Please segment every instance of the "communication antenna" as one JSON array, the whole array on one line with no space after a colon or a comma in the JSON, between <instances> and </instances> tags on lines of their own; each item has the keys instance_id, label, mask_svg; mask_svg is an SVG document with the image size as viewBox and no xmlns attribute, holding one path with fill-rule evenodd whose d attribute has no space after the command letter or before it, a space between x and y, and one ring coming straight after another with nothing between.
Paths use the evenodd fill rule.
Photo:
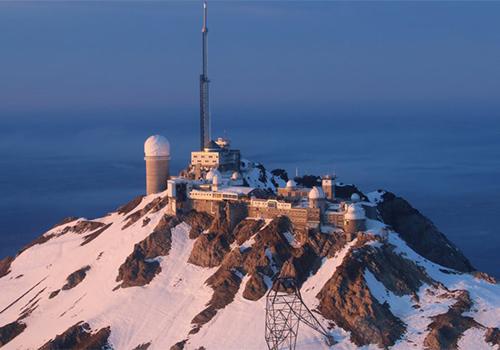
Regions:
<instances>
[{"instance_id":1,"label":"communication antenna","mask_svg":"<svg viewBox=\"0 0 500 350\"><path fill-rule=\"evenodd\" d=\"M203 1L203 13L202 36L202 74L200 74L200 149L203 150L206 145L210 142L211 138L210 110L209 101L209 85L210 81L208 77L208 8L207 1Z\"/></svg>"},{"instance_id":2,"label":"communication antenna","mask_svg":"<svg viewBox=\"0 0 500 350\"><path fill-rule=\"evenodd\" d=\"M300 291L297 286L294 278L286 277L280 277L274 281L273 286L266 295L266 303L265 338L269 350L285 350L283 349L295 350L300 322L308 326L324 336L326 344L329 346L336 344L334 339L319 322L303 301Z\"/></svg>"}]
</instances>

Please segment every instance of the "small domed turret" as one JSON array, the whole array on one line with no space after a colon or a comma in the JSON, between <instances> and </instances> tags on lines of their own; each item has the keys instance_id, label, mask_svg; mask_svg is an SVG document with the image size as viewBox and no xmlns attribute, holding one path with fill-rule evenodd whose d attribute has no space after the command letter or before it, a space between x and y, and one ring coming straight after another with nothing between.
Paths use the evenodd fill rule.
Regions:
<instances>
[{"instance_id":1,"label":"small domed turret","mask_svg":"<svg viewBox=\"0 0 500 350\"><path fill-rule=\"evenodd\" d=\"M354 203L356 203L360 201L361 199L360 195L357 193L353 193L351 196L351 201Z\"/></svg>"},{"instance_id":2,"label":"small domed turret","mask_svg":"<svg viewBox=\"0 0 500 350\"><path fill-rule=\"evenodd\" d=\"M352 204L348 206L347 212L344 217L344 219L349 220L365 220L366 216L364 208L360 205L358 205Z\"/></svg>"},{"instance_id":3,"label":"small domed turret","mask_svg":"<svg viewBox=\"0 0 500 350\"><path fill-rule=\"evenodd\" d=\"M295 181L291 179L290 178L286 184L286 188L288 189L292 189L296 187L297 185Z\"/></svg>"},{"instance_id":4,"label":"small domed turret","mask_svg":"<svg viewBox=\"0 0 500 350\"><path fill-rule=\"evenodd\" d=\"M354 236L358 231L362 231L366 229L366 214L364 208L359 204L350 204L347 209L347 211L344 217L344 230L347 234L348 240L353 240Z\"/></svg>"},{"instance_id":5,"label":"small domed turret","mask_svg":"<svg viewBox=\"0 0 500 350\"><path fill-rule=\"evenodd\" d=\"M325 194L322 188L317 186L316 186L312 188L308 195L310 200L325 199Z\"/></svg>"},{"instance_id":6,"label":"small domed turret","mask_svg":"<svg viewBox=\"0 0 500 350\"><path fill-rule=\"evenodd\" d=\"M325 210L326 198L325 194L321 187L316 186L311 189L311 190L308 195L309 203L309 207L312 208L319 208L322 213Z\"/></svg>"}]
</instances>

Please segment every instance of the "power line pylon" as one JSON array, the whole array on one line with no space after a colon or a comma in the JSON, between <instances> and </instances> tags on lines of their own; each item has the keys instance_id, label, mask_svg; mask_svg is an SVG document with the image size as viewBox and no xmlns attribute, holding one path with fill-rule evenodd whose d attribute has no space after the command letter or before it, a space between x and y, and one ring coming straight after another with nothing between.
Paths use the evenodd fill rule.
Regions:
<instances>
[{"instance_id":1,"label":"power line pylon","mask_svg":"<svg viewBox=\"0 0 500 350\"><path fill-rule=\"evenodd\" d=\"M326 344L330 346L335 344L334 339L319 322L303 301L303 300L294 278L285 277L276 279L273 284L266 297L266 312L265 339L269 350L282 350L286 349L295 350L299 326L301 322L313 329L324 336Z\"/></svg>"}]
</instances>

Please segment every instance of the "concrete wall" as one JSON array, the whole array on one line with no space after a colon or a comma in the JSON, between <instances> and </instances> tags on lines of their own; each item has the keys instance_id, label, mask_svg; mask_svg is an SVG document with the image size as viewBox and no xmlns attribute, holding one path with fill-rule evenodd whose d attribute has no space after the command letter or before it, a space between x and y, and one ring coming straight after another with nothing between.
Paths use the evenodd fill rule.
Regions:
<instances>
[{"instance_id":1,"label":"concrete wall","mask_svg":"<svg viewBox=\"0 0 500 350\"><path fill-rule=\"evenodd\" d=\"M146 195L157 193L164 191L167 187L167 182L169 175L169 161L168 157L145 157L146 165Z\"/></svg>"},{"instance_id":2,"label":"concrete wall","mask_svg":"<svg viewBox=\"0 0 500 350\"><path fill-rule=\"evenodd\" d=\"M249 217L255 217L267 219L272 219L278 216L284 215L288 217L296 228L303 229L307 227L308 221L312 221L314 223L319 223L320 218L320 214L318 210L303 208L297 208L286 210L287 209L269 208L249 207L248 212Z\"/></svg>"},{"instance_id":3,"label":"concrete wall","mask_svg":"<svg viewBox=\"0 0 500 350\"><path fill-rule=\"evenodd\" d=\"M366 220L345 220L344 225L344 231L348 234L353 235L359 231L364 231L366 228Z\"/></svg>"}]
</instances>

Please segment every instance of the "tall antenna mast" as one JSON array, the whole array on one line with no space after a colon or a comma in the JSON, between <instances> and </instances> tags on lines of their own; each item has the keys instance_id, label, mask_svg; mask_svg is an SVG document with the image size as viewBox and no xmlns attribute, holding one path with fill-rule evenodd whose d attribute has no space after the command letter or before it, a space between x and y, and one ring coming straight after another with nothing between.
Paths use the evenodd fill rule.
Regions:
<instances>
[{"instance_id":1,"label":"tall antenna mast","mask_svg":"<svg viewBox=\"0 0 500 350\"><path fill-rule=\"evenodd\" d=\"M210 141L211 138L209 104L209 89L208 68L208 22L207 13L208 15L207 1L203 1L203 16L202 39L202 73L200 76L200 148L202 151Z\"/></svg>"}]
</instances>

